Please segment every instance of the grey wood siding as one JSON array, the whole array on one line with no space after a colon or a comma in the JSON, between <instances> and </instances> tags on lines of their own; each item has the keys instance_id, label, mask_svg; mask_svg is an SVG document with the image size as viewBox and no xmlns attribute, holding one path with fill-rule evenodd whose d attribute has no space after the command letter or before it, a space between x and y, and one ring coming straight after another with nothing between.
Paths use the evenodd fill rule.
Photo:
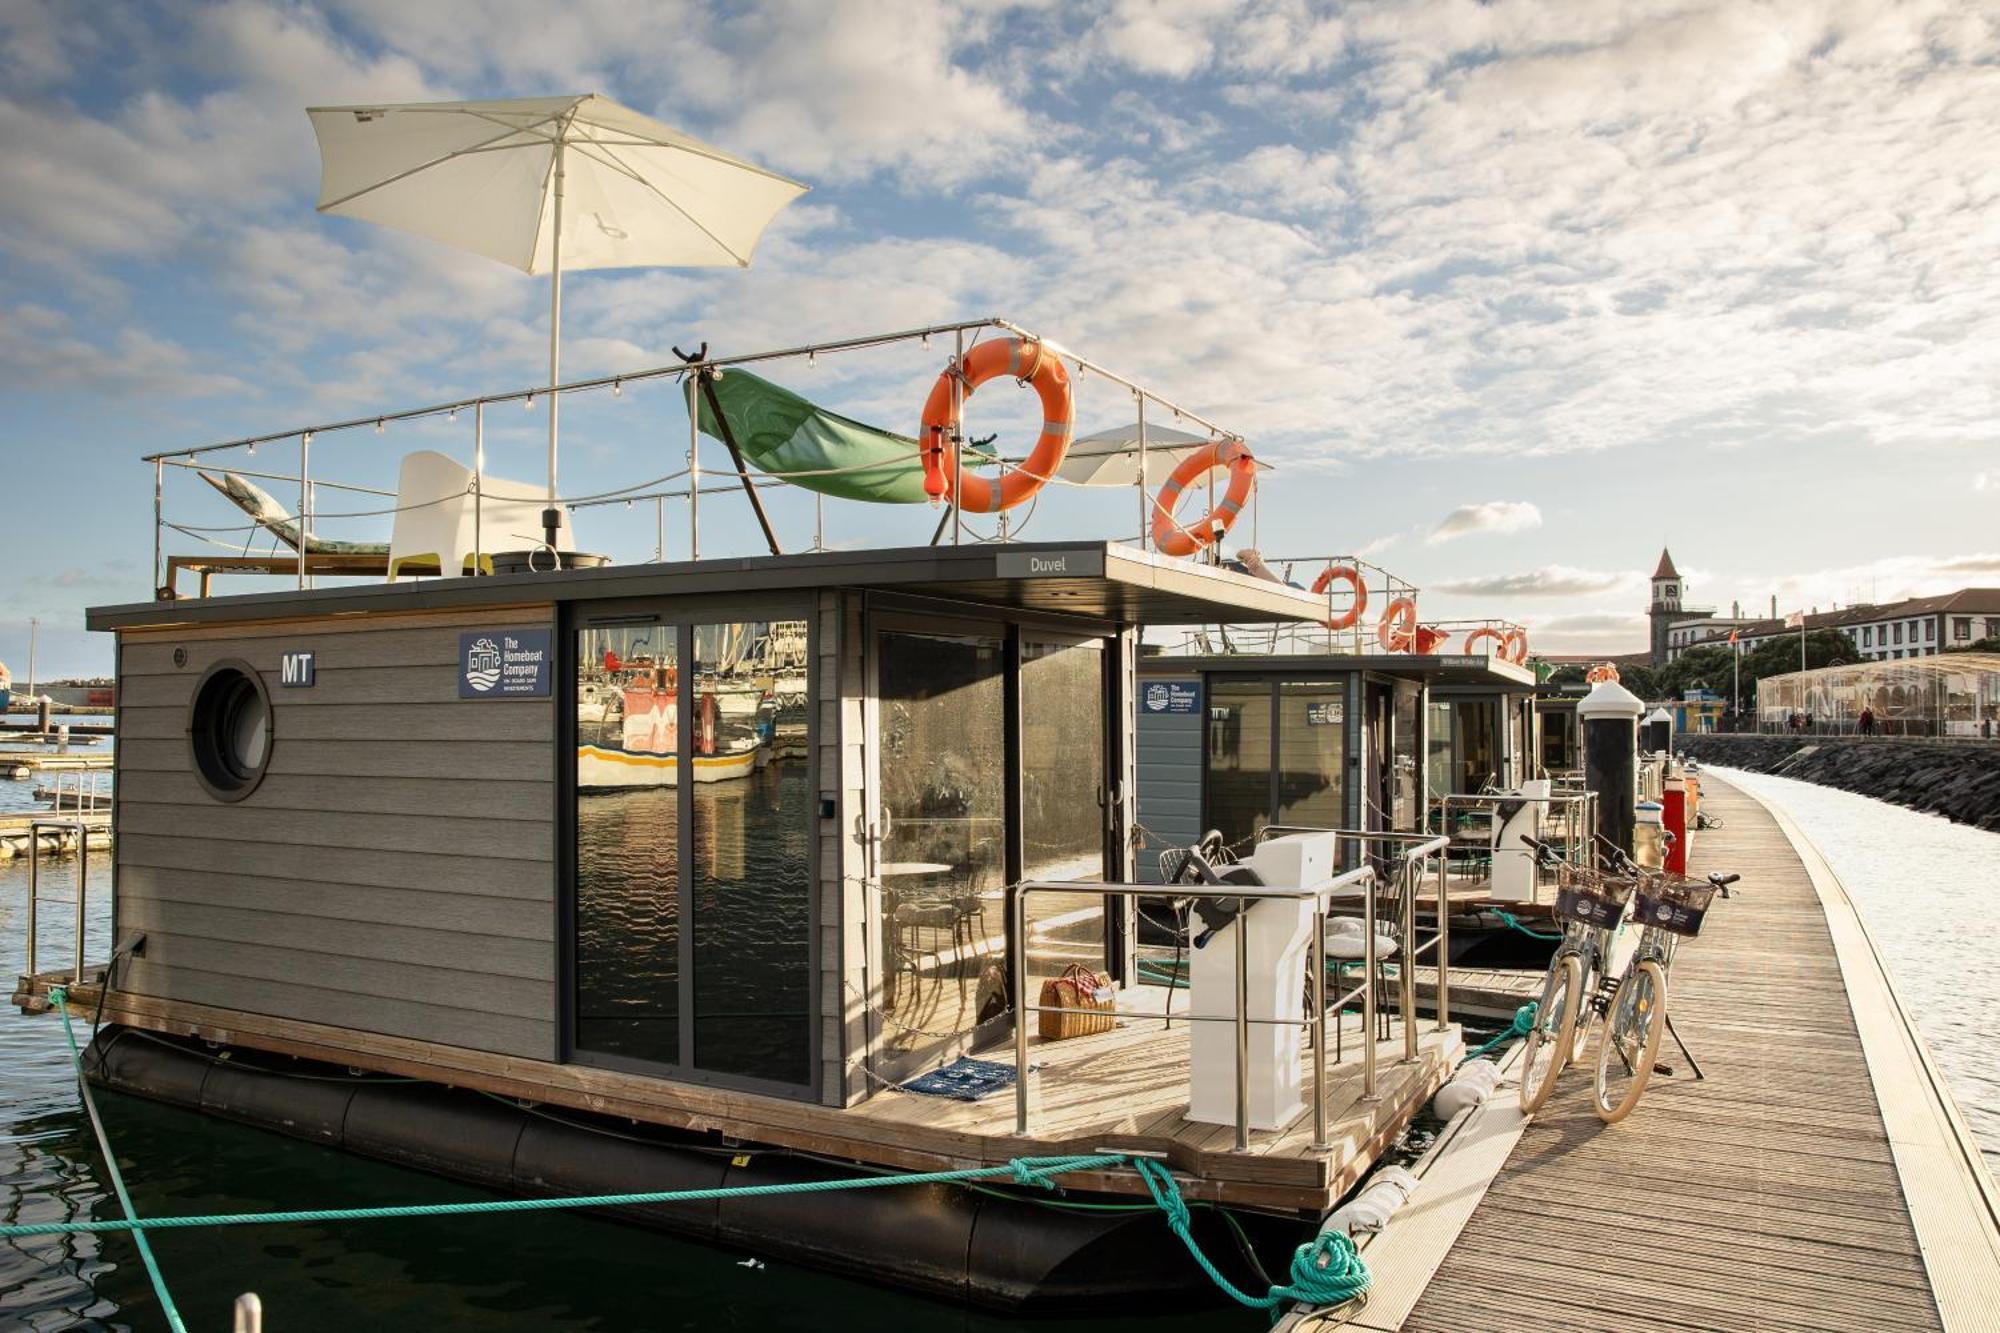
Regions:
<instances>
[{"instance_id":1,"label":"grey wood siding","mask_svg":"<svg viewBox=\"0 0 2000 1333\"><path fill-rule=\"evenodd\" d=\"M457 644L461 630L553 624L550 609L512 607L477 613L420 614L124 632L121 636L116 888L119 931L146 931L146 953L131 964L126 987L137 993L541 1059L557 1058L555 700L460 701ZM192 776L185 726L193 687L207 667L220 659L242 659L261 673L272 700L272 752L266 777L243 802L210 799ZM302 650L317 654L314 687L280 688L279 653Z\"/></svg>"},{"instance_id":2,"label":"grey wood siding","mask_svg":"<svg viewBox=\"0 0 2000 1333\"><path fill-rule=\"evenodd\" d=\"M1171 677L1145 675L1138 678L1137 689L1142 696L1147 684L1166 681L1203 688L1203 711L1187 714L1149 712L1142 706L1136 710L1138 816L1143 832L1138 851L1137 883L1153 883L1159 880L1157 853L1165 846L1189 846L1201 836L1206 694L1204 683L1199 676Z\"/></svg>"}]
</instances>

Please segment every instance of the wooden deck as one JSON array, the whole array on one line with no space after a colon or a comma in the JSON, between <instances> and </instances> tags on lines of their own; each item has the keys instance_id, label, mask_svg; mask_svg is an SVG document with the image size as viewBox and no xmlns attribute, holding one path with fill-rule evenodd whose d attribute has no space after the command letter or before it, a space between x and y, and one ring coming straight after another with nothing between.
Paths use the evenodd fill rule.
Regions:
<instances>
[{"instance_id":1,"label":"wooden deck","mask_svg":"<svg viewBox=\"0 0 2000 1333\"><path fill-rule=\"evenodd\" d=\"M1660 1056L1677 1074L1653 1082L1638 1110L1619 1126L1602 1125L1589 1106L1588 1070L1568 1072L1551 1103L1525 1132L1400 1327L1431 1330L1521 1329L1935 1329L1944 1327L1860 1034L1829 923L1806 867L1779 826L1756 801L1711 777L1704 780L1704 801L1726 824L1697 842L1694 869L1740 871L1744 891L1714 911L1704 935L1681 950L1672 975L1672 1011L1708 1077L1696 1083L1669 1040ZM1386 1310L1358 1321L1366 1329L1399 1327Z\"/></svg>"},{"instance_id":2,"label":"wooden deck","mask_svg":"<svg viewBox=\"0 0 2000 1333\"><path fill-rule=\"evenodd\" d=\"M1447 1076L1463 1045L1459 1031L1419 1020L1419 1056L1406 1062L1400 1029L1377 1047L1378 1095L1363 1100L1358 1015L1346 1018L1343 1062L1328 1061L1329 1148L1313 1150L1311 1111L1282 1132L1252 1132L1247 1152L1234 1149L1234 1128L1187 1121L1188 1022L1136 1015L1108 1033L1051 1043L1031 1042L1031 1133L1017 1136L1012 1090L971 1104L886 1089L849 1109L687 1084L583 1065L551 1063L113 991L105 1002L104 1021L290 1055L726 1136L726 1140L796 1148L884 1167L926 1171L1003 1163L1013 1157L1129 1148L1162 1155L1182 1178L1187 1197L1275 1211L1321 1214L1360 1179ZM30 1012L46 1006L47 987L69 979L62 970L19 980L13 1002ZM1075 1188L1134 1193L1144 1188L1130 1172L1072 1176ZM1143 986L1119 998L1141 1011L1165 993ZM96 1005L96 986L71 986L73 1009ZM986 1057L1011 1062L1011 1045Z\"/></svg>"},{"instance_id":3,"label":"wooden deck","mask_svg":"<svg viewBox=\"0 0 2000 1333\"><path fill-rule=\"evenodd\" d=\"M110 846L112 834L111 812L108 805L102 809L80 813L69 811L57 815L50 811L20 812L0 814L0 862L26 855L34 820L82 821L90 847L96 849ZM67 855L75 850L75 832L69 828L43 829L36 837L45 858L53 854Z\"/></svg>"}]
</instances>

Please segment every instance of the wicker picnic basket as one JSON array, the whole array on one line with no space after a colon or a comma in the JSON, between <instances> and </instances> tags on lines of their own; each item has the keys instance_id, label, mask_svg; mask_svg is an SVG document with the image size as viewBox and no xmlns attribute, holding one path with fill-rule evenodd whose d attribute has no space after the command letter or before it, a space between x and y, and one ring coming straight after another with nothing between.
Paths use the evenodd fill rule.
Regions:
<instances>
[{"instance_id":1,"label":"wicker picnic basket","mask_svg":"<svg viewBox=\"0 0 2000 1333\"><path fill-rule=\"evenodd\" d=\"M1038 1030L1042 1040L1049 1041L1108 1032L1115 1026L1115 997L1108 974L1092 972L1077 964L1070 964L1059 977L1043 981L1039 998Z\"/></svg>"}]
</instances>

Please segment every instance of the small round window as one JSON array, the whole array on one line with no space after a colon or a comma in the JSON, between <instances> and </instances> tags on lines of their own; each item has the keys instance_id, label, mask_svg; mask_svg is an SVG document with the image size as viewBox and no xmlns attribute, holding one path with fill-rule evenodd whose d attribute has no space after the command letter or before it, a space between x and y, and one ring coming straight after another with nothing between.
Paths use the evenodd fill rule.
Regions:
<instances>
[{"instance_id":1,"label":"small round window","mask_svg":"<svg viewBox=\"0 0 2000 1333\"><path fill-rule=\"evenodd\" d=\"M189 734L196 775L210 794L221 800L240 800L254 790L264 773L271 749L272 728L269 696L256 672L245 663L231 661L212 666L197 686L190 714Z\"/></svg>"}]
</instances>

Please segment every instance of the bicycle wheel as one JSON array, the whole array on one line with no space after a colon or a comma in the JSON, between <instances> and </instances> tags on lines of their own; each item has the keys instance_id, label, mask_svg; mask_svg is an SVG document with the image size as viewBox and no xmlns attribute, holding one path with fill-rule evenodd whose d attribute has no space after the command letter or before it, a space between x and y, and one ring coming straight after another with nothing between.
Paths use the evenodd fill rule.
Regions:
<instances>
[{"instance_id":1,"label":"bicycle wheel","mask_svg":"<svg viewBox=\"0 0 2000 1333\"><path fill-rule=\"evenodd\" d=\"M1573 954L1566 953L1553 960L1536 1011L1535 1021L1525 1038L1519 1096L1522 1113L1532 1115L1546 1102L1568 1058L1577 1014L1583 1003L1581 961Z\"/></svg>"},{"instance_id":2,"label":"bicycle wheel","mask_svg":"<svg viewBox=\"0 0 2000 1333\"><path fill-rule=\"evenodd\" d=\"M1665 1023L1667 999L1666 975L1659 963L1647 958L1628 971L1620 983L1599 1038L1595 1080L1595 1101L1598 1114L1605 1123L1616 1123L1630 1113L1640 1098L1653 1071Z\"/></svg>"},{"instance_id":3,"label":"bicycle wheel","mask_svg":"<svg viewBox=\"0 0 2000 1333\"><path fill-rule=\"evenodd\" d=\"M1571 1028L1571 1037L1564 1065L1572 1064L1582 1065L1596 1017L1593 996L1600 981L1597 967L1583 967L1580 959L1580 983L1577 992L1578 1000L1575 1006L1576 1016Z\"/></svg>"}]
</instances>

